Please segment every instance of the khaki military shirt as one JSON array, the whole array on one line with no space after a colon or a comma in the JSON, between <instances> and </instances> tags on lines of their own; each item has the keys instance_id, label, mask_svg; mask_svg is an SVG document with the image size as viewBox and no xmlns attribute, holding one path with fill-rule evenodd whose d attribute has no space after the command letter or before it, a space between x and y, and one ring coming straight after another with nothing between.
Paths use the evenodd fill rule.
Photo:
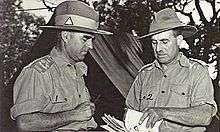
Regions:
<instances>
[{"instance_id":1,"label":"khaki military shirt","mask_svg":"<svg viewBox=\"0 0 220 132\"><path fill-rule=\"evenodd\" d=\"M214 105L216 109L213 115L215 115L217 108L216 104L214 100L214 95L213 86L206 67L195 61L187 59L182 53L180 53L176 62L176 63L171 66L164 72L157 61L156 61L144 67L137 76L130 90L126 99L126 105L130 108L141 111L148 107L168 107L185 108L199 105L204 104L209 104ZM206 131L205 127L189 127L170 122L164 120L160 126L160 132L183 132L188 131L192 132L197 132Z\"/></svg>"},{"instance_id":2,"label":"khaki military shirt","mask_svg":"<svg viewBox=\"0 0 220 132\"><path fill-rule=\"evenodd\" d=\"M49 55L43 57L33 62L24 68L14 84L13 99L14 97L14 105L11 109L11 115L13 119L20 115L34 112L53 113L60 112L74 109L77 106L82 103L90 100L90 96L87 88L84 81L83 76L87 74L87 67L85 63L81 62L71 65L67 59L65 58L63 54L59 52L54 48ZM89 127L95 128L97 125L92 117L91 121L78 122L70 124L60 129L71 130L87 129Z\"/></svg>"}]
</instances>

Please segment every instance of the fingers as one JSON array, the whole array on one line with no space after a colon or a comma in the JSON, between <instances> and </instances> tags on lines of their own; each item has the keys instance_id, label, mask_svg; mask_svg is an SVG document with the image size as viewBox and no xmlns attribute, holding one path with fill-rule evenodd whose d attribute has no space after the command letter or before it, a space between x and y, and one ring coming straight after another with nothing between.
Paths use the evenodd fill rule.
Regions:
<instances>
[{"instance_id":1,"label":"fingers","mask_svg":"<svg viewBox=\"0 0 220 132\"><path fill-rule=\"evenodd\" d=\"M86 120L90 120L92 117L92 111L91 110L87 110L83 113L86 115L84 115Z\"/></svg>"},{"instance_id":2,"label":"fingers","mask_svg":"<svg viewBox=\"0 0 220 132\"><path fill-rule=\"evenodd\" d=\"M156 123L159 119L158 118L154 118L151 123L151 127L153 128Z\"/></svg>"},{"instance_id":3,"label":"fingers","mask_svg":"<svg viewBox=\"0 0 220 132\"><path fill-rule=\"evenodd\" d=\"M95 110L95 104L94 103L90 103L90 106L92 110Z\"/></svg>"},{"instance_id":4,"label":"fingers","mask_svg":"<svg viewBox=\"0 0 220 132\"><path fill-rule=\"evenodd\" d=\"M155 119L155 115L151 113L150 115L149 113L149 117L146 124L146 128L153 127L151 124L154 119Z\"/></svg>"},{"instance_id":5,"label":"fingers","mask_svg":"<svg viewBox=\"0 0 220 132\"><path fill-rule=\"evenodd\" d=\"M140 119L138 123L140 126L144 121L149 115L148 110L146 110Z\"/></svg>"},{"instance_id":6,"label":"fingers","mask_svg":"<svg viewBox=\"0 0 220 132\"><path fill-rule=\"evenodd\" d=\"M146 124L146 128L149 128L154 126L157 121L161 118L159 114L153 109L146 109L144 113L140 119L138 124L140 125L147 119L145 126Z\"/></svg>"},{"instance_id":7,"label":"fingers","mask_svg":"<svg viewBox=\"0 0 220 132\"><path fill-rule=\"evenodd\" d=\"M90 108L90 102L84 102L80 104L74 109L77 110L81 110L85 109Z\"/></svg>"},{"instance_id":8,"label":"fingers","mask_svg":"<svg viewBox=\"0 0 220 132\"><path fill-rule=\"evenodd\" d=\"M87 101L82 103L79 105L86 106L90 106L91 104L91 102Z\"/></svg>"},{"instance_id":9,"label":"fingers","mask_svg":"<svg viewBox=\"0 0 220 132\"><path fill-rule=\"evenodd\" d=\"M90 103L90 107L92 112L92 116L95 112L95 104L94 103Z\"/></svg>"}]
</instances>

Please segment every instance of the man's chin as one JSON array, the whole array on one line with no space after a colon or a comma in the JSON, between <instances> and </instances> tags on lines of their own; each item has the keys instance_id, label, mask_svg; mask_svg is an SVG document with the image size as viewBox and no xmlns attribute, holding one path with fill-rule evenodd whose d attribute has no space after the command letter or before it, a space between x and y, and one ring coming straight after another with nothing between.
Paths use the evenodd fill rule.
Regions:
<instances>
[{"instance_id":1,"label":"man's chin","mask_svg":"<svg viewBox=\"0 0 220 132\"><path fill-rule=\"evenodd\" d=\"M163 64L167 64L169 61L167 59L163 58L158 58L157 61L158 59L159 63Z\"/></svg>"},{"instance_id":2,"label":"man's chin","mask_svg":"<svg viewBox=\"0 0 220 132\"><path fill-rule=\"evenodd\" d=\"M83 55L78 58L81 62L82 61L85 59L86 55Z\"/></svg>"}]
</instances>

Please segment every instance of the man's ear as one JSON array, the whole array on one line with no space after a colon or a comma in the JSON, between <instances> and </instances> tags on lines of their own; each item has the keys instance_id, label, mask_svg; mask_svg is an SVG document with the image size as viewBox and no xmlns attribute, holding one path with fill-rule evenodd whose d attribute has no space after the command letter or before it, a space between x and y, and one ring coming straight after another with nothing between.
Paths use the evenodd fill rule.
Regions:
<instances>
[{"instance_id":1,"label":"man's ear","mask_svg":"<svg viewBox=\"0 0 220 132\"><path fill-rule=\"evenodd\" d=\"M69 33L66 31L61 31L61 36L62 40L66 43L69 37Z\"/></svg>"},{"instance_id":2,"label":"man's ear","mask_svg":"<svg viewBox=\"0 0 220 132\"><path fill-rule=\"evenodd\" d=\"M178 35L177 38L177 45L180 46L183 40L183 36L182 35Z\"/></svg>"}]
</instances>

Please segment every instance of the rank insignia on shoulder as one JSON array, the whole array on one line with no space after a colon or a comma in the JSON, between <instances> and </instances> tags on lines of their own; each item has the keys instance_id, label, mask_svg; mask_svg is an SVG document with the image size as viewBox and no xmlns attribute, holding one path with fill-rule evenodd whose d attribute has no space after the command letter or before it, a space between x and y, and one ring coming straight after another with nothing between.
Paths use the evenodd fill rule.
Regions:
<instances>
[{"instance_id":1,"label":"rank insignia on shoulder","mask_svg":"<svg viewBox=\"0 0 220 132\"><path fill-rule=\"evenodd\" d=\"M54 62L54 61L51 57L47 56L43 57L39 59L35 62L34 62L33 66L36 70L40 72L44 72L49 69Z\"/></svg>"},{"instance_id":2,"label":"rank insignia on shoulder","mask_svg":"<svg viewBox=\"0 0 220 132\"><path fill-rule=\"evenodd\" d=\"M145 65L137 72L143 72L141 71L148 70L149 71L153 69L154 65L154 63L150 63Z\"/></svg>"}]
</instances>

